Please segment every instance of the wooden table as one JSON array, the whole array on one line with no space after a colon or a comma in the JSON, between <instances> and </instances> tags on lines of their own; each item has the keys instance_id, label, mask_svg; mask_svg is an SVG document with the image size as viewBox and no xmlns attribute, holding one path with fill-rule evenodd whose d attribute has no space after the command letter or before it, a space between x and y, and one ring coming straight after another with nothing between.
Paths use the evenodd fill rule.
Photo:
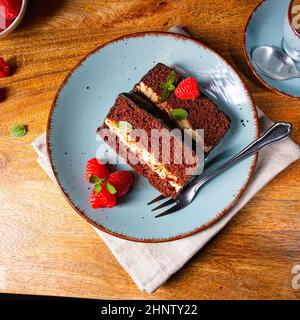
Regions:
<instances>
[{"instance_id":1,"label":"wooden table","mask_svg":"<svg viewBox=\"0 0 300 320\"><path fill-rule=\"evenodd\" d=\"M299 162L291 166L276 178L246 206L220 234L153 295L141 293L88 223L78 216L66 202L56 187L36 162L36 155L30 143L45 131L48 113L58 87L74 65L92 49L116 37L133 32L153 30L167 30L175 24L186 26L191 34L221 54L237 67L253 94L255 101L271 119L290 121L294 126L293 139L300 144L300 101L273 93L261 85L249 70L243 54L243 29L249 16L260 0L229 0L222 2L215 0L148 1L130 0L43 0L31 0L24 22L12 35L0 41L0 53L14 68L13 76L0 81L1 93L6 95L5 101L0 104L0 270L6 269L6 285L0 292L10 293L101 298L200 299L247 298L300 299L300 292L291 288L291 268L300 261L300 169ZM25 137L17 139L10 137L9 130L16 123L28 124L29 132Z\"/></svg>"}]
</instances>

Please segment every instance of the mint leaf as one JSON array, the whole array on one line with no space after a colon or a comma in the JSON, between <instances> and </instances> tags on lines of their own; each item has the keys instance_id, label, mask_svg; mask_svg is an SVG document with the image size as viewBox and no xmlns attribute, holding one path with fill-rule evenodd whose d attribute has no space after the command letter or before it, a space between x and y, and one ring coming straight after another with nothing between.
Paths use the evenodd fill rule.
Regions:
<instances>
[{"instance_id":1,"label":"mint leaf","mask_svg":"<svg viewBox=\"0 0 300 320\"><path fill-rule=\"evenodd\" d=\"M97 176L91 176L89 179L89 183L95 184L99 184L103 181Z\"/></svg>"},{"instance_id":2,"label":"mint leaf","mask_svg":"<svg viewBox=\"0 0 300 320\"><path fill-rule=\"evenodd\" d=\"M169 88L167 88L163 89L160 99L162 103L163 102L166 101L170 93L171 92L167 89Z\"/></svg>"},{"instance_id":3,"label":"mint leaf","mask_svg":"<svg viewBox=\"0 0 300 320\"><path fill-rule=\"evenodd\" d=\"M174 84L175 78L176 80L176 75L175 71L171 71L168 76L167 79L167 81L161 84L160 85L160 86L163 90L160 98L162 103L163 102L166 101L169 96L170 92L175 90L176 88Z\"/></svg>"},{"instance_id":4,"label":"mint leaf","mask_svg":"<svg viewBox=\"0 0 300 320\"><path fill-rule=\"evenodd\" d=\"M180 108L176 108L171 111L171 116L176 120L180 121L186 119L188 115L188 112L184 109Z\"/></svg>"},{"instance_id":5,"label":"mint leaf","mask_svg":"<svg viewBox=\"0 0 300 320\"><path fill-rule=\"evenodd\" d=\"M100 184L96 184L94 187L94 192L97 194L101 191L102 187L102 183L98 183Z\"/></svg>"},{"instance_id":6,"label":"mint leaf","mask_svg":"<svg viewBox=\"0 0 300 320\"><path fill-rule=\"evenodd\" d=\"M118 128L122 131L126 133L129 133L133 131L133 127L129 122L125 121L119 121L117 125L117 129Z\"/></svg>"},{"instance_id":7,"label":"mint leaf","mask_svg":"<svg viewBox=\"0 0 300 320\"><path fill-rule=\"evenodd\" d=\"M20 137L24 136L27 133L28 129L27 131L27 126L22 125L18 124L14 126L11 130L11 136L14 137Z\"/></svg>"},{"instance_id":8,"label":"mint leaf","mask_svg":"<svg viewBox=\"0 0 300 320\"><path fill-rule=\"evenodd\" d=\"M167 81L167 82L172 84L172 82L173 84L176 78L176 74L174 70L173 71L172 70L168 76Z\"/></svg>"},{"instance_id":9,"label":"mint leaf","mask_svg":"<svg viewBox=\"0 0 300 320\"><path fill-rule=\"evenodd\" d=\"M108 193L115 194L117 193L117 191L114 186L107 182L106 185L106 189L110 192Z\"/></svg>"},{"instance_id":10,"label":"mint leaf","mask_svg":"<svg viewBox=\"0 0 300 320\"><path fill-rule=\"evenodd\" d=\"M169 84L167 83L164 83L160 84L160 87L163 89L167 89L169 86Z\"/></svg>"},{"instance_id":11,"label":"mint leaf","mask_svg":"<svg viewBox=\"0 0 300 320\"><path fill-rule=\"evenodd\" d=\"M174 91L176 88L174 84L169 84L168 87L169 92L170 91Z\"/></svg>"}]
</instances>

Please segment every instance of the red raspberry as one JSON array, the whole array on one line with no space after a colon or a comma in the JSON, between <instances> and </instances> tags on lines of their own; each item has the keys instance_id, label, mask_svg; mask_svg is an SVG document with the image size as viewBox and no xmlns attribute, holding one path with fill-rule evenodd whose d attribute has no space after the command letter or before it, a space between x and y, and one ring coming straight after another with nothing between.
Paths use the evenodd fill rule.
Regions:
<instances>
[{"instance_id":1,"label":"red raspberry","mask_svg":"<svg viewBox=\"0 0 300 320\"><path fill-rule=\"evenodd\" d=\"M12 24L14 20L6 20L5 23L5 29L6 29Z\"/></svg>"},{"instance_id":2,"label":"red raspberry","mask_svg":"<svg viewBox=\"0 0 300 320\"><path fill-rule=\"evenodd\" d=\"M106 164L101 163L100 161L95 158L91 158L93 159L88 160L86 167L86 180L88 181L91 176L96 176L100 178L101 179L106 179L108 178L110 173L108 168Z\"/></svg>"},{"instance_id":3,"label":"red raspberry","mask_svg":"<svg viewBox=\"0 0 300 320\"><path fill-rule=\"evenodd\" d=\"M134 180L134 176L132 172L128 171L119 171L112 173L109 175L108 182L114 186L117 191L117 197L121 197L125 195L129 190L132 185Z\"/></svg>"},{"instance_id":4,"label":"red raspberry","mask_svg":"<svg viewBox=\"0 0 300 320\"><path fill-rule=\"evenodd\" d=\"M5 17L7 20L11 20L15 18L16 18L20 11L22 4L22 0L0 0L0 5L4 6L5 8L6 13L6 17Z\"/></svg>"},{"instance_id":5,"label":"red raspberry","mask_svg":"<svg viewBox=\"0 0 300 320\"><path fill-rule=\"evenodd\" d=\"M175 91L175 95L178 99L183 100L197 99L200 95L196 79L189 77L180 82Z\"/></svg>"},{"instance_id":6,"label":"red raspberry","mask_svg":"<svg viewBox=\"0 0 300 320\"><path fill-rule=\"evenodd\" d=\"M9 75L10 73L10 67L5 61L3 58L0 58L0 78L3 78Z\"/></svg>"},{"instance_id":7,"label":"red raspberry","mask_svg":"<svg viewBox=\"0 0 300 320\"><path fill-rule=\"evenodd\" d=\"M4 18L1 14L1 4L0 7L0 32L4 31L6 28L6 21L5 16Z\"/></svg>"},{"instance_id":8,"label":"red raspberry","mask_svg":"<svg viewBox=\"0 0 300 320\"><path fill-rule=\"evenodd\" d=\"M111 208L115 206L116 204L116 196L115 194L111 194L106 188L106 182L103 182L102 185L101 191L98 193L97 193L93 190L90 195L89 200L90 204L93 209L102 208Z\"/></svg>"}]
</instances>

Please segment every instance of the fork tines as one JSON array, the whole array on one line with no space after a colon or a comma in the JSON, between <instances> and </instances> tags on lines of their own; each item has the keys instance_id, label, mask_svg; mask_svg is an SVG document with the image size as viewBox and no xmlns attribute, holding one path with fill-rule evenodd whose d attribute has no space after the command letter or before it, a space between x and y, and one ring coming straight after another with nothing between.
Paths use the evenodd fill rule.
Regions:
<instances>
[{"instance_id":1,"label":"fork tines","mask_svg":"<svg viewBox=\"0 0 300 320\"><path fill-rule=\"evenodd\" d=\"M177 202L175 200L171 198L169 199L158 206L151 210L151 212L155 211L170 205ZM156 216L155 217L155 218L163 216L173 212L177 210L178 206L177 203L176 205L161 213ZM148 203L146 204L149 205L163 200L168 198L162 195L159 195L159 196L155 198Z\"/></svg>"},{"instance_id":2,"label":"fork tines","mask_svg":"<svg viewBox=\"0 0 300 320\"><path fill-rule=\"evenodd\" d=\"M149 205L162 200L166 198L165 196L161 195L159 195L159 196L155 198L146 204Z\"/></svg>"}]
</instances>

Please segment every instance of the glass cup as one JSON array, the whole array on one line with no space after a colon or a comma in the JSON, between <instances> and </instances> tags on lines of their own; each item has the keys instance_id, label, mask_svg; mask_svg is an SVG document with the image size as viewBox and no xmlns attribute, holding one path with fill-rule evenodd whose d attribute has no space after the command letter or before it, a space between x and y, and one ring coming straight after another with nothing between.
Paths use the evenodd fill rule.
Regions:
<instances>
[{"instance_id":1,"label":"glass cup","mask_svg":"<svg viewBox=\"0 0 300 320\"><path fill-rule=\"evenodd\" d=\"M292 59L296 61L300 61L300 0L292 0L289 5L287 14L285 16L283 30L283 49Z\"/></svg>"}]
</instances>

